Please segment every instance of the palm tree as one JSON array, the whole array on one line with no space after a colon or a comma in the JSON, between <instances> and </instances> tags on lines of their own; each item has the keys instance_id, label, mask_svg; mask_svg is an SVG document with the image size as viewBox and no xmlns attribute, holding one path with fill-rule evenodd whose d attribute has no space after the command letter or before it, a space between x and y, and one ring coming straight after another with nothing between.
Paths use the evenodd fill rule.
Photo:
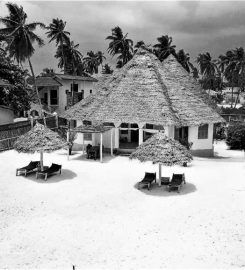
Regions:
<instances>
[{"instance_id":1,"label":"palm tree","mask_svg":"<svg viewBox=\"0 0 245 270\"><path fill-rule=\"evenodd\" d=\"M103 62L106 58L104 55L105 54L100 51L99 50L96 54L96 59L97 57L98 64L102 66Z\"/></svg>"},{"instance_id":2,"label":"palm tree","mask_svg":"<svg viewBox=\"0 0 245 270\"><path fill-rule=\"evenodd\" d=\"M171 54L175 55L176 54L175 51L176 46L174 45L172 45L172 37L166 35L157 38L158 43L153 46L154 50L154 51L156 55L159 59L161 61L162 61L168 57Z\"/></svg>"},{"instance_id":3,"label":"palm tree","mask_svg":"<svg viewBox=\"0 0 245 270\"><path fill-rule=\"evenodd\" d=\"M245 81L244 76L245 78L245 54L244 49L241 47L232 51L232 55L229 51L229 62L226 67L225 71L225 75L228 81L231 81L232 87L232 102L233 104L233 89L234 85L238 86L239 88L238 94L235 103L235 108L241 91L244 91Z\"/></svg>"},{"instance_id":4,"label":"palm tree","mask_svg":"<svg viewBox=\"0 0 245 270\"><path fill-rule=\"evenodd\" d=\"M190 67L194 67L193 66L190 61L190 58L189 53L185 53L183 49L179 50L176 54L177 59L180 64L185 68L188 73L190 73Z\"/></svg>"},{"instance_id":5,"label":"palm tree","mask_svg":"<svg viewBox=\"0 0 245 270\"><path fill-rule=\"evenodd\" d=\"M50 38L49 42L56 41L56 46L61 46L62 55L64 64L64 70L66 73L66 60L64 54L64 44L68 44L70 41L69 37L70 33L67 31L65 31L66 22L63 21L63 20L56 18L58 19L53 19L49 26L46 28L50 30L47 32L46 33L48 38Z\"/></svg>"},{"instance_id":6,"label":"palm tree","mask_svg":"<svg viewBox=\"0 0 245 270\"><path fill-rule=\"evenodd\" d=\"M113 71L109 65L107 64L106 63L103 67L102 72L102 74L112 74L113 72Z\"/></svg>"},{"instance_id":7,"label":"palm tree","mask_svg":"<svg viewBox=\"0 0 245 270\"><path fill-rule=\"evenodd\" d=\"M90 73L91 74L96 73L97 75L98 71L98 68L100 59L99 61L98 59L98 55L96 54L92 51L88 52L87 53L87 57L84 57L84 64L86 72Z\"/></svg>"},{"instance_id":8,"label":"palm tree","mask_svg":"<svg viewBox=\"0 0 245 270\"><path fill-rule=\"evenodd\" d=\"M44 68L40 75L43 77L51 77L55 75L55 73L54 69L50 68Z\"/></svg>"},{"instance_id":9,"label":"palm tree","mask_svg":"<svg viewBox=\"0 0 245 270\"><path fill-rule=\"evenodd\" d=\"M4 36L6 41L8 44L8 49L10 56L14 58L19 64L27 60L28 60L34 82L34 85L38 99L40 107L42 107L36 83L36 79L33 68L30 58L34 54L35 50L32 43L37 43L40 47L44 45L44 41L37 35L34 32L38 26L43 29L45 29L45 25L43 23L37 22L26 24L27 15L24 11L22 6L18 6L17 4L7 3L6 5L10 14L4 18L0 17L0 22L4 24L7 28L0 29L0 35ZM44 120L44 124L46 124L44 116L42 111L42 116Z\"/></svg>"},{"instance_id":10,"label":"palm tree","mask_svg":"<svg viewBox=\"0 0 245 270\"><path fill-rule=\"evenodd\" d=\"M148 52L152 52L153 51L151 45L151 44L146 45L144 41L143 40L139 41L135 44L134 49L135 47L134 54L138 51L139 48L145 48L143 49L150 51Z\"/></svg>"},{"instance_id":11,"label":"palm tree","mask_svg":"<svg viewBox=\"0 0 245 270\"><path fill-rule=\"evenodd\" d=\"M82 62L82 59L83 57L81 53L78 48L80 44L76 44L72 41L67 44L62 45L64 46L59 45L57 51L55 55L55 57L59 59L58 66L59 68L63 68L66 61L66 66L67 72L68 74L72 74L76 73L77 66ZM64 53L64 57L63 59L63 55L62 50ZM64 61L65 59L65 63Z\"/></svg>"},{"instance_id":12,"label":"palm tree","mask_svg":"<svg viewBox=\"0 0 245 270\"><path fill-rule=\"evenodd\" d=\"M217 77L221 76L220 75L218 67L215 60L213 60L210 54L211 53L205 52L207 53L202 53L198 55L197 60L197 62L199 66L200 73L202 76L201 80L200 81L204 89L209 89L215 90L217 82L216 84Z\"/></svg>"},{"instance_id":13,"label":"palm tree","mask_svg":"<svg viewBox=\"0 0 245 270\"><path fill-rule=\"evenodd\" d=\"M133 53L133 42L132 40L127 38L127 36L128 34L125 35L124 36L121 28L117 26L118 27L113 28L112 30L112 34L111 36L107 36L106 39L110 40L109 46L108 49L108 53L112 55L112 56L119 55L116 59L121 60L122 64L122 66L126 64L132 57Z\"/></svg>"}]
</instances>

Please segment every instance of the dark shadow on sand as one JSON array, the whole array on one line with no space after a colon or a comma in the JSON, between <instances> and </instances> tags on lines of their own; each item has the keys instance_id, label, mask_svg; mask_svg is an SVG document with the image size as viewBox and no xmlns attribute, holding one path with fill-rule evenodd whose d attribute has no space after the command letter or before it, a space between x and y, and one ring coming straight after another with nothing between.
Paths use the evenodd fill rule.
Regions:
<instances>
[{"instance_id":1,"label":"dark shadow on sand","mask_svg":"<svg viewBox=\"0 0 245 270\"><path fill-rule=\"evenodd\" d=\"M47 184L60 182L62 181L71 180L77 176L77 174L72 171L68 169L62 169L62 170L61 174L57 173L49 176L45 182L44 177L44 176L39 175L38 179L36 179L36 174L30 174L26 177L23 176L23 177L38 183L43 183Z\"/></svg>"},{"instance_id":2,"label":"dark shadow on sand","mask_svg":"<svg viewBox=\"0 0 245 270\"><path fill-rule=\"evenodd\" d=\"M135 184L134 187L135 188L140 192L147 194L145 195L155 196L166 197L173 196L177 196L186 195L194 192L197 191L196 187L194 184L186 182L188 183L184 184L183 183L182 189L181 187L179 194L178 192L174 190L170 192L168 191L168 187L165 185L159 186L159 185L154 183L149 191L147 188L144 188L138 189L138 183Z\"/></svg>"},{"instance_id":3,"label":"dark shadow on sand","mask_svg":"<svg viewBox=\"0 0 245 270\"><path fill-rule=\"evenodd\" d=\"M99 158L95 160L93 159L87 159L87 155L82 155L82 154L78 156L70 159L70 161L77 160L83 161L96 163L99 162L100 164L100 160ZM105 154L103 157L103 159L102 163L108 163L112 160L116 158L118 156L113 156Z\"/></svg>"}]
</instances>

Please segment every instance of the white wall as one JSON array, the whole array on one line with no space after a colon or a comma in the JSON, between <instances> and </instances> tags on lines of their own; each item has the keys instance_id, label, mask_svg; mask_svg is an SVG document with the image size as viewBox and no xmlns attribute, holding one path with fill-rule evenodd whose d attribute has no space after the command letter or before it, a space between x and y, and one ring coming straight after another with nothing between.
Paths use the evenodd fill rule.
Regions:
<instances>
[{"instance_id":1,"label":"white wall","mask_svg":"<svg viewBox=\"0 0 245 270\"><path fill-rule=\"evenodd\" d=\"M62 112L64 111L66 106L67 106L67 99L66 90L71 91L71 87L72 81L70 80L61 80L62 86L59 87L59 111ZM74 81L75 84L78 84L78 92L82 92L80 91L84 90L84 98L85 98L90 95L90 90L94 91L94 82L86 81Z\"/></svg>"},{"instance_id":2,"label":"white wall","mask_svg":"<svg viewBox=\"0 0 245 270\"><path fill-rule=\"evenodd\" d=\"M14 115L13 111L9 109L0 107L0 125L6 124L13 123Z\"/></svg>"},{"instance_id":3,"label":"white wall","mask_svg":"<svg viewBox=\"0 0 245 270\"><path fill-rule=\"evenodd\" d=\"M196 150L209 149L213 149L213 124L209 124L208 127L208 138L206 139L198 139L198 126L193 126L189 127L189 132L188 140L190 144L192 142L193 144L191 148L191 150Z\"/></svg>"}]
</instances>

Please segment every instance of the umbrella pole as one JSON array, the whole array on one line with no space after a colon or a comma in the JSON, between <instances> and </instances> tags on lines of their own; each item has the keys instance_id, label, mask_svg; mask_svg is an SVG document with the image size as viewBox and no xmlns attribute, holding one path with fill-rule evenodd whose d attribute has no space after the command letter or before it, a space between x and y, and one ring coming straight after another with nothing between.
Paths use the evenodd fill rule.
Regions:
<instances>
[{"instance_id":1,"label":"umbrella pole","mask_svg":"<svg viewBox=\"0 0 245 270\"><path fill-rule=\"evenodd\" d=\"M162 176L161 169L161 164L159 164L159 183L158 183L160 187L161 185L161 174Z\"/></svg>"},{"instance_id":2,"label":"umbrella pole","mask_svg":"<svg viewBox=\"0 0 245 270\"><path fill-rule=\"evenodd\" d=\"M70 121L68 122L67 137L67 141L69 144L70 138ZM70 146L68 146L67 156L67 160L69 160Z\"/></svg>"},{"instance_id":3,"label":"umbrella pole","mask_svg":"<svg viewBox=\"0 0 245 270\"><path fill-rule=\"evenodd\" d=\"M102 146L103 142L103 133L101 133L100 136L100 162L103 162L103 158L102 154L103 156L103 150L102 152L103 148L103 144Z\"/></svg>"},{"instance_id":4,"label":"umbrella pole","mask_svg":"<svg viewBox=\"0 0 245 270\"><path fill-rule=\"evenodd\" d=\"M41 150L40 153L40 161L41 171L43 171L43 150Z\"/></svg>"}]
</instances>

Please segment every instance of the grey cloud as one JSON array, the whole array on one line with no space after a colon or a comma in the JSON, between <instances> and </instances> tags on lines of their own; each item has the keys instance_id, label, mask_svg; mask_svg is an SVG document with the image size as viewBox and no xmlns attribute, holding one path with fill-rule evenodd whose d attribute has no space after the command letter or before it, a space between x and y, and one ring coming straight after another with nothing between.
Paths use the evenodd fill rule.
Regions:
<instances>
[{"instance_id":1,"label":"grey cloud","mask_svg":"<svg viewBox=\"0 0 245 270\"><path fill-rule=\"evenodd\" d=\"M135 41L143 40L148 44L154 44L158 36L166 34L171 35L178 49L184 48L194 59L199 52L208 51L217 55L224 52L226 49L238 46L244 46L245 22L245 2L206 2L202 1L176 2L121 2L117 1L111 2L59 2L55 1L23 2L17 1L22 4L28 15L29 21L41 21L48 25L53 18L61 18L67 22L67 30L71 32L71 37L75 42L80 44L81 51L84 55L89 50L101 50L106 53L108 42L105 38L111 33L111 29L118 25L123 29L124 33L128 32L129 37ZM45 39L46 43L45 47L36 51L33 60L37 70L40 71L45 67L53 67L57 70L57 62L54 57L55 49L55 44L49 44L43 31L37 31ZM108 62L112 62L111 57L106 54Z\"/></svg>"}]
</instances>

